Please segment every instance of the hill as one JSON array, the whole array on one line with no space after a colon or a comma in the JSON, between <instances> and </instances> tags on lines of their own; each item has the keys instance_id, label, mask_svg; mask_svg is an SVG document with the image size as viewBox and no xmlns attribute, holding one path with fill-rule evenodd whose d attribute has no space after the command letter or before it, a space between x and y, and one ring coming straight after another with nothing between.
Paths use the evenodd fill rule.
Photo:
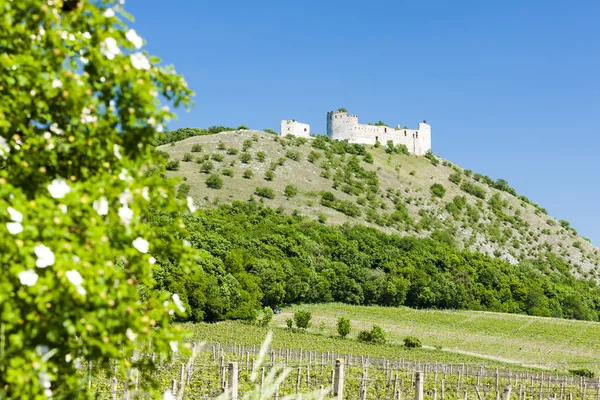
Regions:
<instances>
[{"instance_id":1,"label":"hill","mask_svg":"<svg viewBox=\"0 0 600 400\"><path fill-rule=\"evenodd\" d=\"M202 208L254 197L270 207L278 208L289 214L300 214L331 224L355 223L375 227L385 232L420 237L433 236L462 248L496 257L514 264L522 260L543 257L550 252L564 260L573 274L580 278L597 280L600 276L600 251L565 221L551 218L542 207L519 195L503 179L493 180L430 154L426 157L410 155L401 147L352 145L321 139L311 140L289 137L285 138L265 132L248 130L228 131L212 134L197 130L203 134L159 146L174 162L168 176L183 178L182 193L188 192ZM217 175L223 183L220 189L210 188L206 183L208 176Z\"/></svg>"}]
</instances>

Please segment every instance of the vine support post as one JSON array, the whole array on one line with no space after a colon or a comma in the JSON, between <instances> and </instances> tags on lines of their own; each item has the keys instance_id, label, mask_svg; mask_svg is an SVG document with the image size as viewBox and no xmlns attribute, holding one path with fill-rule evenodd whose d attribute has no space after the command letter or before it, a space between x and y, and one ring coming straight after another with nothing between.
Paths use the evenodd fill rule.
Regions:
<instances>
[{"instance_id":1,"label":"vine support post","mask_svg":"<svg viewBox=\"0 0 600 400\"><path fill-rule=\"evenodd\" d=\"M512 386L508 385L510 386L506 386L503 391L502 400L510 400L511 393L512 389Z\"/></svg>"},{"instance_id":2,"label":"vine support post","mask_svg":"<svg viewBox=\"0 0 600 400\"><path fill-rule=\"evenodd\" d=\"M423 400L423 389L424 379L423 372L419 371L416 372L415 387L415 400Z\"/></svg>"},{"instance_id":3,"label":"vine support post","mask_svg":"<svg viewBox=\"0 0 600 400\"><path fill-rule=\"evenodd\" d=\"M238 400L238 362L230 362L228 370L228 385L229 389L228 400Z\"/></svg>"},{"instance_id":4,"label":"vine support post","mask_svg":"<svg viewBox=\"0 0 600 400\"><path fill-rule=\"evenodd\" d=\"M344 359L337 359L336 361L334 373L334 378L333 393L336 400L343 400L344 375L345 371Z\"/></svg>"}]
</instances>

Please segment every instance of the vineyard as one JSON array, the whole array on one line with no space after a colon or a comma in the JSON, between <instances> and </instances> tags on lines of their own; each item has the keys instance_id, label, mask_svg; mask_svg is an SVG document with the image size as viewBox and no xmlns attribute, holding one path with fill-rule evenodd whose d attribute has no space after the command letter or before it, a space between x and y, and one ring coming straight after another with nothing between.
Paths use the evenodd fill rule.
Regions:
<instances>
[{"instance_id":1,"label":"vineyard","mask_svg":"<svg viewBox=\"0 0 600 400\"><path fill-rule=\"evenodd\" d=\"M158 364L160 372L154 377L163 392L169 390L179 398L187 399L236 398L240 397L279 399L300 394L305 398L374 399L498 399L502 396L515 399L600 399L599 381L547 371L521 368L508 368L505 364L483 362L473 357L422 349L410 349L389 345L360 345L355 341L330 338L276 329L272 341L263 342L268 330L236 323L223 323L214 325L189 325L193 334L189 343L192 348L191 355L179 355L169 360L162 360L153 354L139 355L153 360ZM128 381L119 382L101 369L88 364L89 386L99 399L145 398L144 393L137 390L141 379L149 379L130 370Z\"/></svg>"}]
</instances>

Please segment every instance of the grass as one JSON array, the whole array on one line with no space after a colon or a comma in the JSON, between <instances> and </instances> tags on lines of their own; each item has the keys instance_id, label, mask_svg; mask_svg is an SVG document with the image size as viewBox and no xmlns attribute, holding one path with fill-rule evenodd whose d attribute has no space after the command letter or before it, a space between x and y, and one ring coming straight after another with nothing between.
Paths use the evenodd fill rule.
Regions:
<instances>
[{"instance_id":1,"label":"grass","mask_svg":"<svg viewBox=\"0 0 600 400\"><path fill-rule=\"evenodd\" d=\"M466 355L479 355L484 359L501 362L505 361L565 371L569 369L584 368L599 371L598 359L600 355L600 323L536 317L511 314L469 311L417 310L404 307L398 308L355 306L331 303L332 304L306 305L284 309L282 314L276 315L272 323L277 326L285 326L285 319L290 318L295 308L300 308L311 311L313 328L324 323L325 328L321 334L334 336L337 318L342 315L351 320L352 330L349 337L354 339L359 330L370 329L373 324L378 324L384 328L390 341L396 345L401 343L405 336L416 336L424 345L432 348L441 346L445 352Z\"/></svg>"}]
</instances>

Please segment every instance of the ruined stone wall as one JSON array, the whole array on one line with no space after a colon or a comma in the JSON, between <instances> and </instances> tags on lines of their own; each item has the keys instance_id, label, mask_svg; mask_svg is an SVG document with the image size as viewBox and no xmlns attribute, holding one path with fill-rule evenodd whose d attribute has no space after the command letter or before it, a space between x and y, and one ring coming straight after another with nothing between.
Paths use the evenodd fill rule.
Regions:
<instances>
[{"instance_id":1,"label":"ruined stone wall","mask_svg":"<svg viewBox=\"0 0 600 400\"><path fill-rule=\"evenodd\" d=\"M302 123L292 120L282 120L280 127L280 136L292 135L300 137L310 138L310 128L309 124Z\"/></svg>"},{"instance_id":2,"label":"ruined stone wall","mask_svg":"<svg viewBox=\"0 0 600 400\"><path fill-rule=\"evenodd\" d=\"M327 113L327 134L331 139L338 140L345 140L351 143L373 145L378 141L384 145L391 140L395 145L400 144L404 144L412 154L423 155L431 148L431 128L426 122L420 123L418 129L406 129L398 127L378 126L358 123L358 117L354 115L349 115L345 112L336 111Z\"/></svg>"}]
</instances>

